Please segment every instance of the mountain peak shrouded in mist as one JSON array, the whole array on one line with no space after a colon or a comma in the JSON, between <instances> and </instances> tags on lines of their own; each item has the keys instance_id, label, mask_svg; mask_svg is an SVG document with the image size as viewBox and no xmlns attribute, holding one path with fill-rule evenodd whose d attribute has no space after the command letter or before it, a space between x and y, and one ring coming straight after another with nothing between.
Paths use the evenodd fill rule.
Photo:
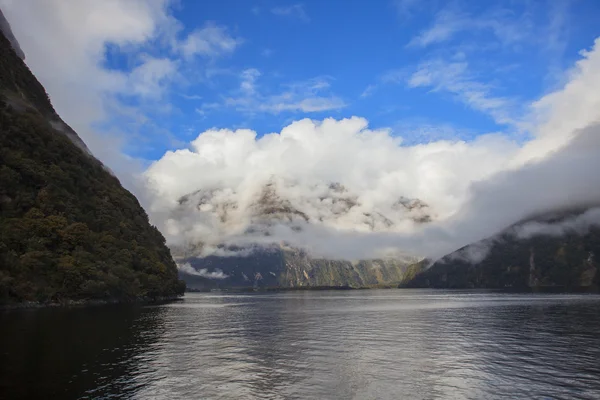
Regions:
<instances>
[{"instance_id":1,"label":"mountain peak shrouded in mist","mask_svg":"<svg viewBox=\"0 0 600 400\"><path fill-rule=\"evenodd\" d=\"M248 246L261 245L268 247L273 244L286 243L304 249L315 256L349 259L350 255L337 254L326 247L327 243L317 248L310 245L315 231L332 232L344 229L367 235L371 233L391 233L405 225L419 225L431 222L434 214L426 203L418 199L410 199L403 196L380 205L362 203L360 194L349 190L339 182L314 183L304 186L302 182L271 178L242 193L230 188L215 188L199 190L180 197L169 217L174 230L180 228L191 221L188 232L180 232L187 240L177 245L194 248L198 242L203 243L202 252L196 255L209 255L211 250L220 251L218 245L241 246L240 251L246 252ZM398 250L391 253L388 249L379 253L354 255L360 257L376 257L398 255ZM199 228L202 223L206 226L202 232Z\"/></svg>"}]
</instances>

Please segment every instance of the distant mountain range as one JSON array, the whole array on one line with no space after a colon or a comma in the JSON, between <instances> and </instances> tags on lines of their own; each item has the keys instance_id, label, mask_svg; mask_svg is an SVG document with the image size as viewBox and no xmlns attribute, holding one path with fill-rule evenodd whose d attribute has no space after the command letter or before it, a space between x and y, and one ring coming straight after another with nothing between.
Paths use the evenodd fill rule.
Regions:
<instances>
[{"instance_id":1,"label":"distant mountain range","mask_svg":"<svg viewBox=\"0 0 600 400\"><path fill-rule=\"evenodd\" d=\"M568 290L597 290L600 286L600 273L598 273L600 249L600 208L592 208L583 210L562 211L539 216L516 224L494 236L464 247L440 259L428 267L429 261L423 260L414 268L422 271L401 286L406 287L449 288L508 288L517 289L554 288Z\"/></svg>"},{"instance_id":2,"label":"distant mountain range","mask_svg":"<svg viewBox=\"0 0 600 400\"><path fill-rule=\"evenodd\" d=\"M244 246L218 245L215 253L203 255L203 243L172 249L180 265L179 275L193 288L240 287L311 287L334 286L365 287L395 285L406 287L461 288L503 288L526 289L540 287L570 288L598 288L599 278L597 256L600 252L600 227L593 222L600 222L595 208L590 208L544 214L518 223L491 237L464 247L434 262L416 257L397 255L354 262L341 259L329 259L312 255L308 252L285 243L257 244ZM274 226L283 224L299 232L308 224L341 220L352 213L358 199L339 183L330 183L319 199L327 208L323 218L315 221L313 212L307 212L279 194L274 183L266 183L254 202L248 205L250 222L242 233L270 238ZM401 198L394 205L400 214L388 215L379 210L362 211L361 218L368 230L378 232L392 228L395 222L409 217L414 223L425 224L432 220L433 211L422 200ZM197 191L181 198L179 204L183 207L195 207L199 210L211 210L224 224L232 219L239 206L234 202L222 201L224 189Z\"/></svg>"}]
</instances>

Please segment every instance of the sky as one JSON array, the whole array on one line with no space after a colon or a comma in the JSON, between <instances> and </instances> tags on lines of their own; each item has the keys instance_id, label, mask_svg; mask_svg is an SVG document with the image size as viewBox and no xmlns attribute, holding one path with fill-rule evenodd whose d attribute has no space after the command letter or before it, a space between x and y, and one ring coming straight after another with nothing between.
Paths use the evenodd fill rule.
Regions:
<instances>
[{"instance_id":1,"label":"sky","mask_svg":"<svg viewBox=\"0 0 600 400\"><path fill-rule=\"evenodd\" d=\"M247 211L238 217L246 222L237 227L214 225L214 209L190 219L191 212L172 217L178 198L199 189L230 188L220 199L248 205L262 183L275 175L295 186L279 182L279 191L309 211L329 237L337 237L342 253L357 245L346 236L359 232L359 241L418 248L418 254L436 254L490 234L536 211L534 205L508 199L504 208L488 202L506 179L517 179L508 186L518 189L530 170L545 165L548 172L574 152L582 157L578 168L590 167L589 161L571 141L600 120L598 48L600 3L594 0L420 1L413 0L367 1L283 1L89 0L0 0L0 5L26 55L26 62L45 87L61 117L78 132L90 148L139 199L170 241L238 238L251 219ZM314 205L315 188L332 181L341 182L359 199L360 207L344 219L323 217L325 205ZM435 216L432 227L417 226L392 209L400 196L425 201ZM393 228L382 228L365 240L370 225L362 217L369 210L379 210L394 222ZM536 202L552 209L569 202L553 189ZM584 172L573 168L563 184ZM434 235L429 247L414 242ZM356 257L372 253L373 246Z\"/></svg>"}]
</instances>

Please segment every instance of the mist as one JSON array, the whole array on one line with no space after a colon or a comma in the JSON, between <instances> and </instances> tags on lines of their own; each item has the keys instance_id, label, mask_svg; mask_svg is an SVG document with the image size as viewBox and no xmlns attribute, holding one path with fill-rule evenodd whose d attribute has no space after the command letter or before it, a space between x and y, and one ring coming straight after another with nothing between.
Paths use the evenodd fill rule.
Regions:
<instances>
[{"instance_id":1,"label":"mist","mask_svg":"<svg viewBox=\"0 0 600 400\"><path fill-rule=\"evenodd\" d=\"M189 275L197 276L206 278L211 279L224 279L228 278L228 275L224 273L221 269L216 268L214 271L210 272L206 268L200 269L196 269L192 267L189 263L184 263L182 264L178 264L177 266L179 270Z\"/></svg>"}]
</instances>

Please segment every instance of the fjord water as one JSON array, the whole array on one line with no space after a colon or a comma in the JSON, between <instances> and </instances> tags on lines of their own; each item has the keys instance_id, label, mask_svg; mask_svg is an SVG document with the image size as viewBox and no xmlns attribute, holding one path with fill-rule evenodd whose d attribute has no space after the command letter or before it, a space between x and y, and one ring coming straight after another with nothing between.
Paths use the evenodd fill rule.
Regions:
<instances>
[{"instance_id":1,"label":"fjord water","mask_svg":"<svg viewBox=\"0 0 600 400\"><path fill-rule=\"evenodd\" d=\"M159 306L116 306L79 309L46 309L13 311L0 314L0 398L66 398L215 399L389 399L600 398L600 297L595 295L552 294L507 294L487 292L408 290L371 290L363 291L317 291L250 294L187 294L183 301Z\"/></svg>"}]
</instances>

